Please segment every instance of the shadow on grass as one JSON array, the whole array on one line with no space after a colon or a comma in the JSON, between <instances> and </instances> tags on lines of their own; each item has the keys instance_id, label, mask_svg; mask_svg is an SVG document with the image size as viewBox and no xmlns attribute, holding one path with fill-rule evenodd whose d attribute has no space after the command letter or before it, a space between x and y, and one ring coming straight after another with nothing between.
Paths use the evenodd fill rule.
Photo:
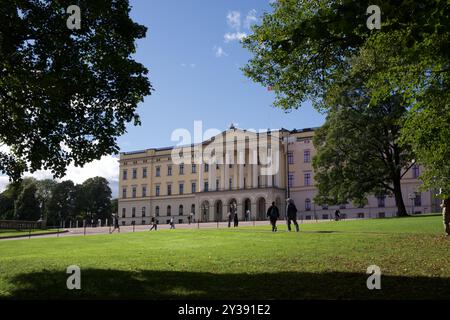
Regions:
<instances>
[{"instance_id":1,"label":"shadow on grass","mask_svg":"<svg viewBox=\"0 0 450 320\"><path fill-rule=\"evenodd\" d=\"M397 276L382 276L381 282L382 290L368 290L366 286L367 275L363 273L347 273L343 272L321 273L286 272L270 273L246 274L221 274L175 271L127 271L96 269L81 269L81 290L66 290L66 280L69 275L63 270L59 272L52 271L21 274L10 280L14 288L11 293L10 298L17 299L428 299L450 299L450 278L407 277Z\"/></svg>"}]
</instances>

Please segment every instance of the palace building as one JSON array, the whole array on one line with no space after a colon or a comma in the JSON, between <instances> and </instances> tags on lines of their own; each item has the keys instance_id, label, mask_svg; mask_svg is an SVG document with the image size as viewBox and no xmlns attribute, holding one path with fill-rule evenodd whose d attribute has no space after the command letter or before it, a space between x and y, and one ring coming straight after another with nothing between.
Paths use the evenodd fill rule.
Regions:
<instances>
[{"instance_id":1,"label":"palace building","mask_svg":"<svg viewBox=\"0 0 450 320\"><path fill-rule=\"evenodd\" d=\"M265 220L267 208L275 201L280 210L281 218L285 216L285 200L289 197L293 199L299 211L298 218L307 220L316 219L333 219L335 210L339 208L343 218L378 218L396 216L396 209L394 197L369 197L367 206L361 207L350 205L330 206L314 203L313 199L316 192L312 162L315 151L312 141L315 129L289 130L285 129L261 132L238 129L232 126L227 130L199 144L164 148L153 148L132 152L124 152L120 154L119 196L119 218L122 225L141 224L149 224L153 216L161 223L166 223L173 217L177 223L186 223L191 215L191 221L209 222L226 220L229 211L235 209L240 220L244 219L245 213L250 212L250 219ZM418 192L420 167L414 165L402 180L402 188L404 199L408 212L420 213L437 212L439 208L439 201L434 198L432 192ZM411 194L416 195L413 200Z\"/></svg>"}]
</instances>

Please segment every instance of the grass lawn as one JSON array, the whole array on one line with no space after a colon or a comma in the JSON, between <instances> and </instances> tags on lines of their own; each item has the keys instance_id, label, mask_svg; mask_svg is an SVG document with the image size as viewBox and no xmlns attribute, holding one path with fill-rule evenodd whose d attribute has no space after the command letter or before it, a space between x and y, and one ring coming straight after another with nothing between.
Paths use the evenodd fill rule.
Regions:
<instances>
[{"instance_id":1,"label":"grass lawn","mask_svg":"<svg viewBox=\"0 0 450 320\"><path fill-rule=\"evenodd\" d=\"M0 239L9 237L28 236L30 232L29 230L16 230L4 229L0 229ZM55 229L44 229L46 230L38 229L31 230L31 232L31 236L57 232L59 230ZM61 228L60 231L64 231Z\"/></svg>"},{"instance_id":2,"label":"grass lawn","mask_svg":"<svg viewBox=\"0 0 450 320\"><path fill-rule=\"evenodd\" d=\"M234 229L188 230L160 230L156 232L141 232L122 234L7 241L0 242L0 298L60 298L67 299L78 298L199 299L391 299L450 298L450 239L444 237L441 216L428 216L396 219L385 219L318 223L301 225L301 233L288 233L282 220L279 225L279 233L270 233L270 227L250 227ZM382 270L381 290L368 290L366 286L366 268L374 263ZM70 265L78 265L81 269L81 290L66 290L66 268Z\"/></svg>"}]
</instances>

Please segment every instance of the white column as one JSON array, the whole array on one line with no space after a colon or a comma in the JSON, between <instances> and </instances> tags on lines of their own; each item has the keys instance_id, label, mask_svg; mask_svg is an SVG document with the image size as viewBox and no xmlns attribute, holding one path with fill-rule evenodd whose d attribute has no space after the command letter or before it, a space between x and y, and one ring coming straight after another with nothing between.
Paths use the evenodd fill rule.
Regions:
<instances>
[{"instance_id":1,"label":"white column","mask_svg":"<svg viewBox=\"0 0 450 320\"><path fill-rule=\"evenodd\" d=\"M229 163L230 159L228 154L226 154L225 157L225 162L224 166L225 166L224 170L225 190L228 190L229 188Z\"/></svg>"},{"instance_id":2,"label":"white column","mask_svg":"<svg viewBox=\"0 0 450 320\"><path fill-rule=\"evenodd\" d=\"M204 184L204 179L203 174L204 176L203 170L204 166L202 162L201 164L198 165L198 178L199 176L198 183L198 188L197 188L199 192L203 192Z\"/></svg>"},{"instance_id":3,"label":"white column","mask_svg":"<svg viewBox=\"0 0 450 320\"><path fill-rule=\"evenodd\" d=\"M234 170L232 171L234 171L233 176L233 188L236 189L237 189L239 185L238 184L239 177L238 174L238 166L239 166L238 164L234 164L233 166Z\"/></svg>"},{"instance_id":4,"label":"white column","mask_svg":"<svg viewBox=\"0 0 450 320\"><path fill-rule=\"evenodd\" d=\"M257 150L252 150L250 156L251 154L251 158L252 176L252 184L253 188L257 188L258 186L258 173L257 154Z\"/></svg>"},{"instance_id":5,"label":"white column","mask_svg":"<svg viewBox=\"0 0 450 320\"><path fill-rule=\"evenodd\" d=\"M220 164L219 167L221 171L220 186L221 190L225 190L227 185L226 183L227 183L225 179L225 167L228 165L226 164Z\"/></svg>"}]
</instances>

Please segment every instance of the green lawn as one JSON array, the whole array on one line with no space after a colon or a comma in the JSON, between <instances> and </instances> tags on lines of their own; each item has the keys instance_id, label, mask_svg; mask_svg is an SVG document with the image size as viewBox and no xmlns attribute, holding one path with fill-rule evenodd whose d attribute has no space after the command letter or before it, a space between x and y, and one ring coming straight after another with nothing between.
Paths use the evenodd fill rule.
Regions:
<instances>
[{"instance_id":1,"label":"green lawn","mask_svg":"<svg viewBox=\"0 0 450 320\"><path fill-rule=\"evenodd\" d=\"M24 236L28 236L30 235L30 231L28 230L16 230L4 229L0 229L0 239L4 238L13 237ZM46 230L40 229L33 229L35 230L31 230L31 235L31 236L44 234L53 233L59 231L56 229L44 229ZM61 233L62 229L60 229Z\"/></svg>"},{"instance_id":2,"label":"green lawn","mask_svg":"<svg viewBox=\"0 0 450 320\"><path fill-rule=\"evenodd\" d=\"M443 237L442 220L440 216L333 222L301 225L301 233L288 233L282 220L278 233L271 233L269 227L251 227L234 229L188 230L164 230L123 234L8 241L0 241L0 298L83 298L195 299L199 298L216 299L385 299L450 298L450 239ZM382 272L382 290L367 290L365 269L372 264L378 265ZM82 290L66 290L66 268L70 265L80 265Z\"/></svg>"}]
</instances>

